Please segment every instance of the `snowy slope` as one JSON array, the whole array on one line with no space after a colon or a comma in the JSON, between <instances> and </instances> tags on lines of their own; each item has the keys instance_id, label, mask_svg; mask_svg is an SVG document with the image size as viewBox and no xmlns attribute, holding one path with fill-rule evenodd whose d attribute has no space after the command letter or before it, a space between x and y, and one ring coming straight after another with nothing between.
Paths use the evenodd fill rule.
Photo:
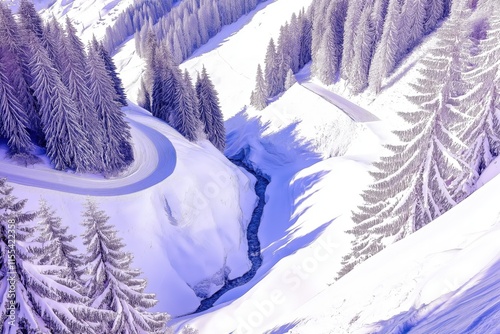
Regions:
<instances>
[{"instance_id":1,"label":"snowy slope","mask_svg":"<svg viewBox=\"0 0 500 334\"><path fill-rule=\"evenodd\" d=\"M220 300L215 308L200 315L175 319L177 327L189 322L203 333L262 333L277 326L276 334L293 327L287 324L301 320L303 314L314 320L314 313L322 310L319 301L308 314L305 304L317 295L324 295L324 300L332 300L333 296L327 292L339 270L342 257L349 251L352 236L344 232L352 227L350 213L360 202L360 193L372 181L367 172L371 162L386 153L381 144L397 142L390 130L401 129L402 122L395 112L408 110L408 103L404 96L412 91L409 85L417 75L420 60L435 43L434 35L429 36L385 83L385 90L376 99L368 93L354 98L347 95L342 84L329 88L375 115L381 121L362 124L354 122L342 111L315 93L297 84L280 96L262 112L246 106L253 86L257 63L262 63L269 38L277 36L280 27L303 2L280 0L264 3L257 11L226 28L182 65L194 76L204 64L219 90L228 130L228 156L245 149L248 160L272 178L266 194L267 201L259 233L262 245L264 264L250 283L229 293ZM322 322L318 326L295 331L301 333L329 332L329 324ZM379 303L372 309L380 309L379 321L392 316L390 306L386 308ZM299 83L311 81L306 67L298 76ZM487 263L482 267L471 268L467 275L473 275L487 268ZM397 283L403 286L413 273L409 271L402 281L399 275ZM331 333L343 333L343 327ZM312 85L321 86L315 79ZM357 289L354 283L351 293ZM358 304L358 310L365 304ZM329 94L320 89L325 96Z\"/></svg>"},{"instance_id":2,"label":"snowy slope","mask_svg":"<svg viewBox=\"0 0 500 334\"><path fill-rule=\"evenodd\" d=\"M250 268L245 233L256 199L253 189L253 180L243 173L207 142L190 143L167 125L157 120L139 108L131 107L127 112L132 128L134 151L138 160L124 176L109 180L95 176L91 177L50 170L46 167L14 167L8 162L1 162L0 177L16 173L12 180L16 196L29 199L27 208L36 210L39 197L45 198L70 227L70 232L77 235L82 233L80 213L83 209L83 203L88 196L100 195L95 199L111 218L110 222L119 230L119 236L124 238L127 250L134 255L134 267L141 269L149 282L148 291L155 292L159 301L156 309L178 315L193 311L198 306L200 298L195 295L194 288L202 282L208 292L216 290L222 284L221 280L225 272L231 278L239 276Z\"/></svg>"},{"instance_id":3,"label":"snowy slope","mask_svg":"<svg viewBox=\"0 0 500 334\"><path fill-rule=\"evenodd\" d=\"M403 332L420 333L500 333L500 274L499 270L500 252L498 245L500 238L500 209L497 202L500 195L500 177L497 177L456 207L419 231L369 259L311 301L268 328L283 328L273 333L282 333L289 323L290 333L399 333Z\"/></svg>"},{"instance_id":4,"label":"snowy slope","mask_svg":"<svg viewBox=\"0 0 500 334\"><path fill-rule=\"evenodd\" d=\"M89 41L94 34L98 39L102 38L105 34L106 27L112 25L118 14L125 10L134 0L40 0L33 0L34 5L45 19L55 17L60 23L64 24L66 17L69 17L75 27L79 32L81 38L85 41ZM15 13L19 5L19 0L7 0L6 2Z\"/></svg>"}]
</instances>

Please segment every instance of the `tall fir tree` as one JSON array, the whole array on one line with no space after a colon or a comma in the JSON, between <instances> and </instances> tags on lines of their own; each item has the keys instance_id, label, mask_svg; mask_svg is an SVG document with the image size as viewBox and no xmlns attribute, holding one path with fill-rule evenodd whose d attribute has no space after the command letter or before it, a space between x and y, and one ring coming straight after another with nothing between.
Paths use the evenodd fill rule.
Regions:
<instances>
[{"instance_id":1,"label":"tall fir tree","mask_svg":"<svg viewBox=\"0 0 500 334\"><path fill-rule=\"evenodd\" d=\"M68 227L62 225L62 219L56 216L55 212L43 198L39 202L39 208L37 212L37 227L40 232L40 236L37 241L41 243L45 251L43 256L37 261L43 265L55 265L63 268L61 275L71 284L71 288L82 293L81 284L82 270L83 262L81 257L76 253L78 249L73 245L74 235L68 234Z\"/></svg>"},{"instance_id":2,"label":"tall fir tree","mask_svg":"<svg viewBox=\"0 0 500 334\"><path fill-rule=\"evenodd\" d=\"M0 135L8 139L9 155L24 154L29 154L32 148L32 146L28 131L28 117L17 99L14 90L10 85L7 78L4 74L4 68L2 63L0 60Z\"/></svg>"},{"instance_id":3,"label":"tall fir tree","mask_svg":"<svg viewBox=\"0 0 500 334\"><path fill-rule=\"evenodd\" d=\"M388 11L385 22L381 39L377 46L373 57L368 79L370 88L376 93L379 93L382 87L382 80L388 76L393 70L398 60L399 34L401 23L401 18L400 14L401 6L399 0L390 0L388 7Z\"/></svg>"},{"instance_id":4,"label":"tall fir tree","mask_svg":"<svg viewBox=\"0 0 500 334\"><path fill-rule=\"evenodd\" d=\"M86 141L86 137L79 125L79 117L78 112L68 90L62 82L58 72L54 68L46 51L37 40L33 36L30 40L33 50L33 56L29 65L33 75L33 85L34 95L40 105L41 119L46 140L47 154L56 169L63 170L70 168L79 171L92 171L94 166L92 164L92 149Z\"/></svg>"},{"instance_id":5,"label":"tall fir tree","mask_svg":"<svg viewBox=\"0 0 500 334\"><path fill-rule=\"evenodd\" d=\"M105 172L113 175L125 169L133 160L133 154L130 142L131 137L129 125L125 121L124 116L125 116L116 100L116 92L114 89L113 83L107 72L104 61L94 46L90 46L88 52L88 68L87 68L89 87L93 103L102 127L103 139L102 162L103 160Z\"/></svg>"},{"instance_id":6,"label":"tall fir tree","mask_svg":"<svg viewBox=\"0 0 500 334\"><path fill-rule=\"evenodd\" d=\"M43 37L43 22L34 5L32 1L28 0L21 0L19 6L18 15L19 13L20 21L22 27L29 31L31 31L40 41Z\"/></svg>"},{"instance_id":7,"label":"tall fir tree","mask_svg":"<svg viewBox=\"0 0 500 334\"><path fill-rule=\"evenodd\" d=\"M87 141L94 151L89 158L94 171L100 172L104 170L103 153L103 149L104 137L103 128L99 121L98 116L91 98L92 94L89 88L90 86L89 78L87 78L87 60L83 44L76 35L76 30L68 19L66 25L66 32L67 36L60 45L64 56L61 62L62 72L61 70L62 81L68 89L72 99L79 111L78 116L79 125L86 137Z\"/></svg>"},{"instance_id":8,"label":"tall fir tree","mask_svg":"<svg viewBox=\"0 0 500 334\"><path fill-rule=\"evenodd\" d=\"M359 93L365 89L368 84L368 78L370 65L372 58L375 41L375 31L372 21L372 11L373 7L370 0L370 2L366 3L363 11L360 16L357 28L357 32L354 37L354 43L355 49L352 55L350 67L351 67L349 81L354 92Z\"/></svg>"},{"instance_id":9,"label":"tall fir tree","mask_svg":"<svg viewBox=\"0 0 500 334\"><path fill-rule=\"evenodd\" d=\"M500 14L491 9L492 14L488 19L488 28L484 37L477 42L477 47L474 54L468 57L471 68L464 72L464 80L467 84L467 94L461 102L461 107L471 119L463 130L461 137L467 146L467 150L464 153L464 158L472 169L473 173L470 183L475 184L483 171L500 153L500 72L498 60L500 56Z\"/></svg>"},{"instance_id":10,"label":"tall fir tree","mask_svg":"<svg viewBox=\"0 0 500 334\"><path fill-rule=\"evenodd\" d=\"M44 332L67 334L80 333L96 333L88 323L100 322L111 315L105 312L93 309L84 305L85 298L70 288L71 284L61 275L62 267L38 264L38 259L46 254L46 250L37 242L34 234L36 230L32 223L37 213L25 211L26 200L19 200L12 194L13 188L6 183L6 179L0 179L0 318L4 334Z\"/></svg>"},{"instance_id":11,"label":"tall fir tree","mask_svg":"<svg viewBox=\"0 0 500 334\"><path fill-rule=\"evenodd\" d=\"M113 86L116 93L115 101L116 101L122 106L127 106L127 99L123 85L122 81L119 76L117 70L116 66L108 51L105 48L101 42L97 47L97 51L100 56L103 60L105 65L106 70L113 83Z\"/></svg>"},{"instance_id":12,"label":"tall fir tree","mask_svg":"<svg viewBox=\"0 0 500 334\"><path fill-rule=\"evenodd\" d=\"M89 277L86 286L88 294L91 299L90 304L93 308L112 311L115 316L112 320L101 323L100 333L159 333L166 328L167 315L163 313L151 313L146 310L158 303L153 294L144 293L146 280L138 278L140 271L131 269L132 255L123 251L124 245L121 239L117 237L116 232L108 222L109 218L94 202L87 200L85 207L83 224L86 230L83 236L87 251L86 259Z\"/></svg>"},{"instance_id":13,"label":"tall fir tree","mask_svg":"<svg viewBox=\"0 0 500 334\"><path fill-rule=\"evenodd\" d=\"M225 148L226 136L223 115L221 110L217 92L204 66L196 89L198 100L198 113L203 125L205 134L206 134L209 141L218 149L223 152Z\"/></svg>"},{"instance_id":14,"label":"tall fir tree","mask_svg":"<svg viewBox=\"0 0 500 334\"><path fill-rule=\"evenodd\" d=\"M280 61L279 61L274 41L271 37L267 50L265 60L265 71L264 76L266 83L267 97L273 97L283 90L283 88L281 85L282 78L280 76Z\"/></svg>"},{"instance_id":15,"label":"tall fir tree","mask_svg":"<svg viewBox=\"0 0 500 334\"><path fill-rule=\"evenodd\" d=\"M18 98L19 102L29 117L28 128L38 144L44 144L44 139L38 105L32 94L31 86L31 73L28 65L30 57L29 49L25 37L25 30L20 27L15 20L11 11L4 3L0 3L0 36L2 36L2 43L0 43L0 56L4 65L5 73Z\"/></svg>"},{"instance_id":16,"label":"tall fir tree","mask_svg":"<svg viewBox=\"0 0 500 334\"><path fill-rule=\"evenodd\" d=\"M329 3L328 7L325 14L326 18L324 23L321 15L315 20L316 24L314 39L318 40L318 50L312 56L313 59L312 68L313 73L318 76L323 83L327 84L331 84L337 81L339 74L343 47L344 29L344 24L347 12L347 3L343 0L337 0Z\"/></svg>"},{"instance_id":17,"label":"tall fir tree","mask_svg":"<svg viewBox=\"0 0 500 334\"><path fill-rule=\"evenodd\" d=\"M263 110L267 106L267 102L266 85L263 74L260 64L257 66L256 83L255 89L252 92L250 104L259 110Z\"/></svg>"},{"instance_id":18,"label":"tall fir tree","mask_svg":"<svg viewBox=\"0 0 500 334\"><path fill-rule=\"evenodd\" d=\"M189 141L196 141L198 138L199 121L197 117L197 107L192 97L190 92L192 88L188 86L190 83L182 81L175 93L175 108L171 116L171 125Z\"/></svg>"},{"instance_id":19,"label":"tall fir tree","mask_svg":"<svg viewBox=\"0 0 500 334\"><path fill-rule=\"evenodd\" d=\"M373 166L377 169L371 173L376 182L362 194L365 203L353 213L353 219L356 225L352 232L356 237L353 243L353 252L344 259L344 267L340 275L346 274L355 264L364 260L383 248L389 243L396 241L419 229L448 210L470 193L470 179L472 172L461 156L466 146L460 139L460 129L464 119L463 113L457 108L463 92L459 89L462 84L460 73L462 65L460 41L463 33L458 20L451 20L440 32L440 40L436 48L431 50L431 55L422 61L425 67L421 71L421 76L413 87L418 94L407 98L419 108L414 111L399 114L410 125L409 129L396 132L403 144L386 146L394 155L384 157Z\"/></svg>"}]
</instances>

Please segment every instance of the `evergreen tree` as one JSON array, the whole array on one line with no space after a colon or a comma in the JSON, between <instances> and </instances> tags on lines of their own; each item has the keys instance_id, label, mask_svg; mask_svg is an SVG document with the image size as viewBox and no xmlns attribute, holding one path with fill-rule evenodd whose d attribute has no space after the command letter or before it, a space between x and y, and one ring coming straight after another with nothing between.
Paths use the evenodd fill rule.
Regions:
<instances>
[{"instance_id":1,"label":"evergreen tree","mask_svg":"<svg viewBox=\"0 0 500 334\"><path fill-rule=\"evenodd\" d=\"M34 95L40 105L41 117L44 132L47 142L47 154L56 169L62 170L70 168L80 171L89 171L93 170L92 161L92 149L86 141L86 137L79 125L79 119L78 112L69 92L62 82L60 77L50 60L45 49L32 37L31 44L33 48L33 55L29 65L33 75L33 85Z\"/></svg>"},{"instance_id":2,"label":"evergreen tree","mask_svg":"<svg viewBox=\"0 0 500 334\"><path fill-rule=\"evenodd\" d=\"M262 71L260 64L259 64L257 68L256 83L255 89L253 90L250 103L254 107L259 110L263 110L267 105L266 91L267 91Z\"/></svg>"},{"instance_id":3,"label":"evergreen tree","mask_svg":"<svg viewBox=\"0 0 500 334\"><path fill-rule=\"evenodd\" d=\"M27 43L24 37L24 30L20 28L14 19L11 11L7 8L5 4L0 2L0 36L2 36L2 43L0 43L0 57L4 65L5 74L15 92L19 102L29 118L28 127L30 132L39 144L43 144L44 140L40 117L38 111L38 106L30 88L31 82L31 73L28 67L30 54Z\"/></svg>"},{"instance_id":4,"label":"evergreen tree","mask_svg":"<svg viewBox=\"0 0 500 334\"><path fill-rule=\"evenodd\" d=\"M400 22L400 12L401 6L399 0L390 0L388 11L381 39L374 54L369 74L369 84L372 90L376 93L380 92L382 84L382 80L388 76L393 70L398 60L399 35L401 23Z\"/></svg>"},{"instance_id":5,"label":"evergreen tree","mask_svg":"<svg viewBox=\"0 0 500 334\"><path fill-rule=\"evenodd\" d=\"M192 98L190 91L192 87L187 86L191 83L182 82L181 83L175 93L175 109L171 117L171 125L189 141L196 141L198 138L198 130L199 126L196 106Z\"/></svg>"},{"instance_id":6,"label":"evergreen tree","mask_svg":"<svg viewBox=\"0 0 500 334\"><path fill-rule=\"evenodd\" d=\"M81 277L83 273L81 269L83 262L80 256L76 254L77 248L72 243L76 236L68 234L68 227L62 225L61 218L57 217L55 212L44 199L39 200L39 209L37 213L37 218L39 221L37 225L40 232L40 236L38 240L42 245L46 253L40 258L39 263L43 265L55 265L64 268L62 272L62 277L68 281L73 289L80 291Z\"/></svg>"},{"instance_id":7,"label":"evergreen tree","mask_svg":"<svg viewBox=\"0 0 500 334\"><path fill-rule=\"evenodd\" d=\"M378 170L371 172L376 182L362 194L365 203L352 214L356 226L351 232L357 237L353 242L353 253L346 257L341 275L345 274L355 265L382 249L386 244L397 240L419 229L448 210L469 194L469 179L472 172L461 157L465 147L459 137L459 129L464 120L462 112L456 108L462 96L460 71L462 67L461 52L461 44L455 41L461 40L463 32L457 19L443 27L438 46L431 50L431 55L422 61L425 67L421 72L421 76L413 87L418 94L407 98L418 106L418 110L399 114L411 126L408 130L394 132L401 138L402 144L386 146L394 155L384 157L373 166Z\"/></svg>"},{"instance_id":8,"label":"evergreen tree","mask_svg":"<svg viewBox=\"0 0 500 334\"><path fill-rule=\"evenodd\" d=\"M300 30L300 39L299 62L299 68L303 68L311 59L312 37L312 24L310 20L304 12L303 9L299 15L299 21L301 25Z\"/></svg>"},{"instance_id":9,"label":"evergreen tree","mask_svg":"<svg viewBox=\"0 0 500 334\"><path fill-rule=\"evenodd\" d=\"M148 67L153 68L152 72L154 73L152 91L152 114L170 124L173 122L172 117L177 109L178 100L176 99L177 93L182 83L182 76L178 67L173 64L169 52L163 47L158 50L156 59Z\"/></svg>"},{"instance_id":10,"label":"evergreen tree","mask_svg":"<svg viewBox=\"0 0 500 334\"><path fill-rule=\"evenodd\" d=\"M0 319L4 333L33 333L37 331L66 334L81 333L95 334L93 327L89 327L88 322L101 322L107 314L101 311L95 310L83 305L85 298L71 289L67 281L60 275L63 268L56 266L47 266L36 263L38 259L45 254L44 248L33 240L35 229L31 224L37 213L23 211L27 200L19 200L12 194L13 188L7 185L5 179L0 179L0 315ZM15 317L9 318L9 314L15 314Z\"/></svg>"},{"instance_id":11,"label":"evergreen tree","mask_svg":"<svg viewBox=\"0 0 500 334\"><path fill-rule=\"evenodd\" d=\"M106 70L113 83L113 86L116 93L115 101L116 101L122 106L127 106L126 96L122 81L121 80L118 75L116 66L113 60L106 49L104 47L102 43L99 43L97 50L98 53L103 60L105 65Z\"/></svg>"},{"instance_id":12,"label":"evergreen tree","mask_svg":"<svg viewBox=\"0 0 500 334\"><path fill-rule=\"evenodd\" d=\"M471 68L464 73L464 81L468 83L467 88L467 93L460 106L470 118L461 136L467 147L463 157L469 164L473 172L470 184L473 185L487 166L500 154L500 74L498 60L500 56L500 14L496 13L490 16L487 33L484 38L478 42L476 54L469 57Z\"/></svg>"},{"instance_id":13,"label":"evergreen tree","mask_svg":"<svg viewBox=\"0 0 500 334\"><path fill-rule=\"evenodd\" d=\"M10 155L30 153L32 146L28 132L28 118L17 99L13 89L10 85L4 73L4 68L2 62L0 62L0 134L4 136L8 140L9 152Z\"/></svg>"},{"instance_id":14,"label":"evergreen tree","mask_svg":"<svg viewBox=\"0 0 500 334\"><path fill-rule=\"evenodd\" d=\"M285 88L286 90L290 88L297 82L293 73L291 69L290 68L287 72L287 74L285 82Z\"/></svg>"},{"instance_id":15,"label":"evergreen tree","mask_svg":"<svg viewBox=\"0 0 500 334\"><path fill-rule=\"evenodd\" d=\"M116 232L108 222L109 218L94 202L88 200L85 205L86 210L83 214L84 219L83 224L86 230L83 236L84 243L87 247L87 262L89 278L86 285L91 300L90 305L95 308L114 312L114 319L101 324L101 333L154 333L159 332L166 327L167 315L162 313L151 313L146 311L157 303L153 294L144 293L146 280L138 278L140 271L129 268L132 261L132 255L123 251L124 245L121 239L117 237Z\"/></svg>"},{"instance_id":16,"label":"evergreen tree","mask_svg":"<svg viewBox=\"0 0 500 334\"><path fill-rule=\"evenodd\" d=\"M339 74L343 47L344 24L347 12L347 3L343 0L338 0L330 2L325 14L326 18L324 23L321 19L324 16L319 16L316 21L315 35L314 39L318 41L318 50L312 56L313 60L312 69L313 73L318 76L323 83L328 84L334 83L337 79Z\"/></svg>"},{"instance_id":17,"label":"evergreen tree","mask_svg":"<svg viewBox=\"0 0 500 334\"><path fill-rule=\"evenodd\" d=\"M277 54L275 45L273 40L271 37L267 50L265 60L265 73L264 73L266 84L267 93L267 97L272 97L278 94L283 91L283 87L281 86L280 69L280 63Z\"/></svg>"},{"instance_id":18,"label":"evergreen tree","mask_svg":"<svg viewBox=\"0 0 500 334\"><path fill-rule=\"evenodd\" d=\"M424 24L426 17L426 8L428 0L407 0L403 6L402 11L401 24L402 22L402 31L400 31L399 36L400 44L399 49L401 56L398 58L401 58L409 52L422 37L424 34Z\"/></svg>"},{"instance_id":19,"label":"evergreen tree","mask_svg":"<svg viewBox=\"0 0 500 334\"><path fill-rule=\"evenodd\" d=\"M18 15L19 13L21 26L29 31L31 31L35 36L41 40L43 37L43 24L42 20L40 16L36 10L33 3L28 0L21 0L19 6Z\"/></svg>"},{"instance_id":20,"label":"evergreen tree","mask_svg":"<svg viewBox=\"0 0 500 334\"><path fill-rule=\"evenodd\" d=\"M356 49L359 46L355 44L355 37L358 30L358 24L366 2L364 1L349 1L348 4L346 18L344 27L343 50L342 54L341 73L341 78L348 81L351 77L351 70L354 70L352 63ZM314 32L321 35L322 31Z\"/></svg>"},{"instance_id":21,"label":"evergreen tree","mask_svg":"<svg viewBox=\"0 0 500 334\"><path fill-rule=\"evenodd\" d=\"M429 0L426 9L426 17L424 25L425 32L426 34L432 32L438 22L442 19L445 14L445 2L449 2L449 0Z\"/></svg>"},{"instance_id":22,"label":"evergreen tree","mask_svg":"<svg viewBox=\"0 0 500 334\"><path fill-rule=\"evenodd\" d=\"M104 61L98 53L98 50L91 46L88 51L88 70L87 68L89 86L93 103L102 127L103 138L103 153L102 160L104 164L105 171L110 174L115 174L126 168L133 160L133 153L129 142L131 137L130 132L130 128L124 119L124 114L115 100L116 94L113 84L106 69Z\"/></svg>"},{"instance_id":23,"label":"evergreen tree","mask_svg":"<svg viewBox=\"0 0 500 334\"><path fill-rule=\"evenodd\" d=\"M372 58L375 33L371 19L372 9L372 5L368 3L365 6L359 20L357 28L357 32L354 38L355 49L353 53L352 62L349 66L351 67L349 80L353 90L356 93L360 93L368 84L368 77L369 69Z\"/></svg>"},{"instance_id":24,"label":"evergreen tree","mask_svg":"<svg viewBox=\"0 0 500 334\"><path fill-rule=\"evenodd\" d=\"M218 149L223 152L225 148L226 136L223 117L218 97L218 94L205 68L203 67L201 75L198 81L196 90L198 99L198 114L203 124L203 127L209 141Z\"/></svg>"},{"instance_id":25,"label":"evergreen tree","mask_svg":"<svg viewBox=\"0 0 500 334\"><path fill-rule=\"evenodd\" d=\"M42 36L41 41L42 46L46 49L48 55L52 63L59 74L62 72L63 66L62 61L66 58L66 54L64 48L64 33L59 23L53 17L52 20L45 25Z\"/></svg>"},{"instance_id":26,"label":"evergreen tree","mask_svg":"<svg viewBox=\"0 0 500 334\"><path fill-rule=\"evenodd\" d=\"M144 79L145 78L141 78L141 84L138 95L138 100L137 102L140 107L146 110L151 112L152 111L151 100L151 94L146 86Z\"/></svg>"},{"instance_id":27,"label":"evergreen tree","mask_svg":"<svg viewBox=\"0 0 500 334\"><path fill-rule=\"evenodd\" d=\"M90 84L88 81L86 66L87 60L83 44L76 35L76 31L68 18L66 25L67 38L60 44L64 54L61 64L62 68L62 80L68 89L72 99L79 111L79 125L86 137L87 142L89 143L93 150L92 154L89 158L94 171L103 171L103 147L104 139L103 128L100 123L91 98L92 94L89 88Z\"/></svg>"}]
</instances>

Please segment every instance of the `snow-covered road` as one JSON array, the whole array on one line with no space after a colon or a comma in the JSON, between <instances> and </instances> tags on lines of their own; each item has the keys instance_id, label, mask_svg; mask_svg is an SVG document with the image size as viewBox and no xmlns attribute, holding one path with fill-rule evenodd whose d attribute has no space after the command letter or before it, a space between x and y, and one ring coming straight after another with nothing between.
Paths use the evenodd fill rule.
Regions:
<instances>
[{"instance_id":1,"label":"snow-covered road","mask_svg":"<svg viewBox=\"0 0 500 334\"><path fill-rule=\"evenodd\" d=\"M83 195L102 196L113 196L129 194L146 189L160 182L170 176L176 167L176 152L170 140L164 134L146 125L152 117L137 111L127 110L127 120L130 124L134 147L135 161L124 174L115 178L106 179L100 176L75 174L70 172L62 172L38 165L27 167L17 166L6 160L0 160L0 177L6 177L12 183Z\"/></svg>"},{"instance_id":2,"label":"snow-covered road","mask_svg":"<svg viewBox=\"0 0 500 334\"><path fill-rule=\"evenodd\" d=\"M316 94L345 112L352 120L359 123L374 122L379 121L379 119L371 113L365 109L346 99L334 93L323 87L312 82L304 82L300 84L303 86L303 87Z\"/></svg>"}]
</instances>

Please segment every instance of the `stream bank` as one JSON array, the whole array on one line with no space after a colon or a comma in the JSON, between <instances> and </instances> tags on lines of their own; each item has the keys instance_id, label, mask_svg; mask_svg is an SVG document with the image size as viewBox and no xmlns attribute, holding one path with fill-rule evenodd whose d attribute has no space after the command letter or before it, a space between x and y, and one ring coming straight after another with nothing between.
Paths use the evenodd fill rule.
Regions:
<instances>
[{"instance_id":1,"label":"stream bank","mask_svg":"<svg viewBox=\"0 0 500 334\"><path fill-rule=\"evenodd\" d=\"M211 296L202 300L200 305L194 313L202 312L212 307L217 300L225 293L250 281L255 275L262 264L262 260L260 244L258 236L258 232L265 204L265 195L267 187L270 181L269 177L265 175L259 170L249 165L245 160L245 153L242 151L235 156L229 159L233 163L237 166L243 168L251 174L258 180L255 184L255 192L258 197L258 202L252 214L251 220L247 228L248 253L248 257L251 263L251 269L241 276L233 279L227 279L222 287Z\"/></svg>"}]
</instances>

